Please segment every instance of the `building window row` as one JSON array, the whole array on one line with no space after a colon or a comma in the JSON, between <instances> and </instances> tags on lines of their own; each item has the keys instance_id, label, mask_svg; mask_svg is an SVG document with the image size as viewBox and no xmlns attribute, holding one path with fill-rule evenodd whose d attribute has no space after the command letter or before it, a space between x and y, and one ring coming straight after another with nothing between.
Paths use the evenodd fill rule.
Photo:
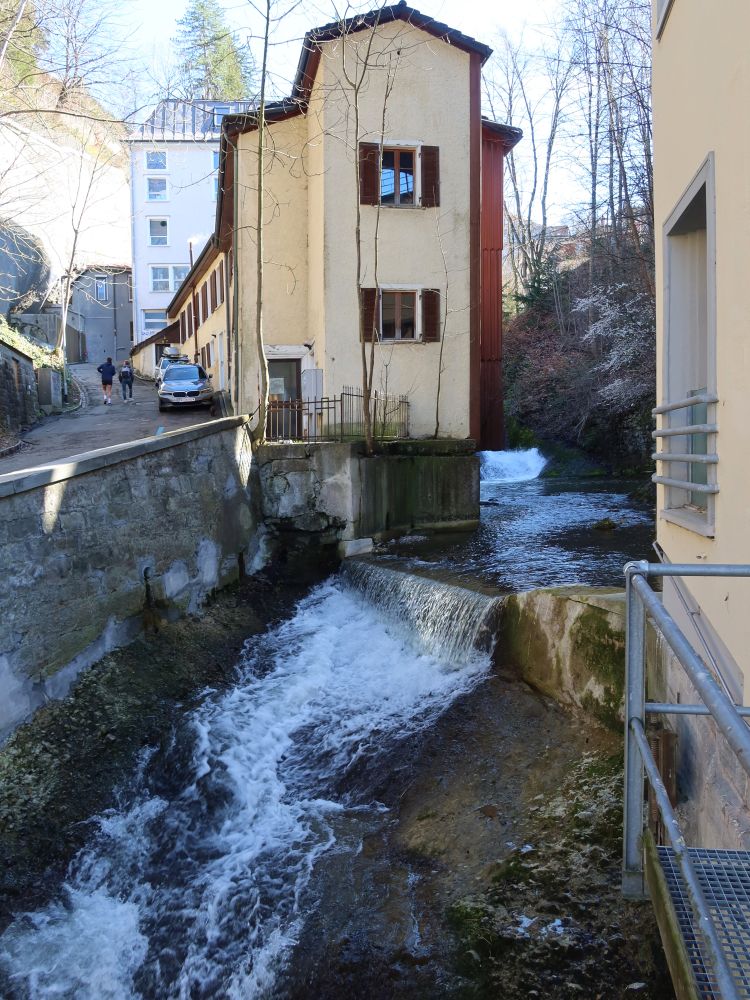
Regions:
<instances>
[{"instance_id":1,"label":"building window row","mask_svg":"<svg viewBox=\"0 0 750 1000\"><path fill-rule=\"evenodd\" d=\"M220 260L218 267L214 269L203 283L195 290L191 299L182 310L179 316L180 336L181 343L185 342L193 332L193 325L194 319L196 328L206 321L225 301L224 281L225 277L224 261ZM195 304L195 311L193 307L193 300Z\"/></svg>"}]
</instances>

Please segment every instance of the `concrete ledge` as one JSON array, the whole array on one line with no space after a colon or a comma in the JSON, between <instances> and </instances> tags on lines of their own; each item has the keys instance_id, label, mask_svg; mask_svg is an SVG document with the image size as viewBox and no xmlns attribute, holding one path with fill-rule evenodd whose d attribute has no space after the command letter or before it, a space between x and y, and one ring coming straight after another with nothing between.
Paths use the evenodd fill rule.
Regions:
<instances>
[{"instance_id":1,"label":"concrete ledge","mask_svg":"<svg viewBox=\"0 0 750 1000\"><path fill-rule=\"evenodd\" d=\"M241 426L249 421L248 416L236 416L212 421L114 446L72 456L65 461L0 475L0 498L14 495L62 481L153 453Z\"/></svg>"}]
</instances>

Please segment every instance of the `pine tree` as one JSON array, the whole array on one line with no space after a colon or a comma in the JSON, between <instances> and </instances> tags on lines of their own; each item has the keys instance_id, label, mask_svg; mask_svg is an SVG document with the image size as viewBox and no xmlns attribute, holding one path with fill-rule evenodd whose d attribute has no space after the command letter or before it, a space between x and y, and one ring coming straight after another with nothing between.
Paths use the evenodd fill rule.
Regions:
<instances>
[{"instance_id":1,"label":"pine tree","mask_svg":"<svg viewBox=\"0 0 750 1000\"><path fill-rule=\"evenodd\" d=\"M180 59L180 71L183 95L187 100L212 99L234 100L250 97L253 90L253 63L249 51L242 49L227 25L224 11L217 0L191 0L183 18L178 21L179 30L175 41Z\"/></svg>"}]
</instances>

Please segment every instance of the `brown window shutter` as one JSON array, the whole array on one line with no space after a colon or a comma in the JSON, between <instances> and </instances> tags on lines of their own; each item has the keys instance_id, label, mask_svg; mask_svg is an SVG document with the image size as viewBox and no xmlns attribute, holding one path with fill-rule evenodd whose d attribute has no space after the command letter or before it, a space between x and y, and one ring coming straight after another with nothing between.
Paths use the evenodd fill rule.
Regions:
<instances>
[{"instance_id":1,"label":"brown window shutter","mask_svg":"<svg viewBox=\"0 0 750 1000\"><path fill-rule=\"evenodd\" d=\"M425 289L422 293L422 340L425 342L438 342L441 336L440 321L440 291Z\"/></svg>"},{"instance_id":2,"label":"brown window shutter","mask_svg":"<svg viewBox=\"0 0 750 1000\"><path fill-rule=\"evenodd\" d=\"M421 151L421 206L426 207L436 207L440 205L440 182L439 159L439 147L433 146L422 146Z\"/></svg>"},{"instance_id":3,"label":"brown window shutter","mask_svg":"<svg viewBox=\"0 0 750 1000\"><path fill-rule=\"evenodd\" d=\"M373 339L373 334L377 321L377 315L376 311L377 301L377 288L362 288L361 291L363 311L363 326L364 342L371 342Z\"/></svg>"},{"instance_id":4,"label":"brown window shutter","mask_svg":"<svg viewBox=\"0 0 750 1000\"><path fill-rule=\"evenodd\" d=\"M206 282L202 285L201 292L201 308L202 322L205 322L209 314L208 309L208 283Z\"/></svg>"},{"instance_id":5,"label":"brown window shutter","mask_svg":"<svg viewBox=\"0 0 750 1000\"><path fill-rule=\"evenodd\" d=\"M360 190L360 204L378 205L380 197L380 145L371 143L359 143Z\"/></svg>"},{"instance_id":6,"label":"brown window shutter","mask_svg":"<svg viewBox=\"0 0 750 1000\"><path fill-rule=\"evenodd\" d=\"M179 321L180 341L181 343L185 341L186 315L184 311L179 314Z\"/></svg>"},{"instance_id":7,"label":"brown window shutter","mask_svg":"<svg viewBox=\"0 0 750 1000\"><path fill-rule=\"evenodd\" d=\"M220 263L218 273L218 301L220 305L224 303L224 297L225 299L224 290L225 281L224 270L224 263L223 259Z\"/></svg>"},{"instance_id":8,"label":"brown window shutter","mask_svg":"<svg viewBox=\"0 0 750 1000\"><path fill-rule=\"evenodd\" d=\"M217 278L216 271L212 271L210 277L210 304L211 312L215 311L217 307Z\"/></svg>"},{"instance_id":9,"label":"brown window shutter","mask_svg":"<svg viewBox=\"0 0 750 1000\"><path fill-rule=\"evenodd\" d=\"M187 307L187 320L186 339L192 335L194 331L193 324L193 314L192 305L190 302Z\"/></svg>"}]
</instances>

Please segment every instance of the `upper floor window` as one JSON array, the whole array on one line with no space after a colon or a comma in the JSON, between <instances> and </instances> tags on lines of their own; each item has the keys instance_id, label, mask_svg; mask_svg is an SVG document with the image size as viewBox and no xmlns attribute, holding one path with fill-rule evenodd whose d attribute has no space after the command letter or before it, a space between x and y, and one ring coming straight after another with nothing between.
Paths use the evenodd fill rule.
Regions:
<instances>
[{"instance_id":1,"label":"upper floor window","mask_svg":"<svg viewBox=\"0 0 750 1000\"><path fill-rule=\"evenodd\" d=\"M152 292L172 292L177 290L184 280L189 270L189 265L150 265L149 269L150 277L150 288Z\"/></svg>"},{"instance_id":2,"label":"upper floor window","mask_svg":"<svg viewBox=\"0 0 750 1000\"><path fill-rule=\"evenodd\" d=\"M166 311L162 310L143 310L143 332L149 335L162 329L166 324Z\"/></svg>"},{"instance_id":3,"label":"upper floor window","mask_svg":"<svg viewBox=\"0 0 750 1000\"><path fill-rule=\"evenodd\" d=\"M369 143L359 143L360 203L398 207L437 207L440 203L439 148L434 146L384 146L381 153L381 145Z\"/></svg>"},{"instance_id":4,"label":"upper floor window","mask_svg":"<svg viewBox=\"0 0 750 1000\"><path fill-rule=\"evenodd\" d=\"M213 109L213 122L214 128L220 128L224 117L230 113L230 105L216 105Z\"/></svg>"},{"instance_id":5,"label":"upper floor window","mask_svg":"<svg viewBox=\"0 0 750 1000\"><path fill-rule=\"evenodd\" d=\"M407 342L438 342L441 336L440 319L441 311L439 290L430 289L384 289L362 288L362 300L365 340L371 341L374 333L379 341L390 342L402 341Z\"/></svg>"},{"instance_id":6,"label":"upper floor window","mask_svg":"<svg viewBox=\"0 0 750 1000\"><path fill-rule=\"evenodd\" d=\"M148 223L149 246L168 246L169 233L168 222L167 218L149 218Z\"/></svg>"},{"instance_id":7,"label":"upper floor window","mask_svg":"<svg viewBox=\"0 0 750 1000\"><path fill-rule=\"evenodd\" d=\"M167 170L167 155L166 151L161 151L146 151L146 168L148 171Z\"/></svg>"},{"instance_id":8,"label":"upper floor window","mask_svg":"<svg viewBox=\"0 0 750 1000\"><path fill-rule=\"evenodd\" d=\"M380 200L382 205L407 205L411 206L415 204L415 186L414 182L415 150L411 149L385 148L383 152L380 176Z\"/></svg>"},{"instance_id":9,"label":"upper floor window","mask_svg":"<svg viewBox=\"0 0 750 1000\"><path fill-rule=\"evenodd\" d=\"M147 180L147 200L152 201L166 201L168 197L167 178L155 178L149 177Z\"/></svg>"},{"instance_id":10,"label":"upper floor window","mask_svg":"<svg viewBox=\"0 0 750 1000\"><path fill-rule=\"evenodd\" d=\"M97 302L106 303L108 300L108 293L107 280L106 276L97 276L95 279L95 295Z\"/></svg>"}]
</instances>

